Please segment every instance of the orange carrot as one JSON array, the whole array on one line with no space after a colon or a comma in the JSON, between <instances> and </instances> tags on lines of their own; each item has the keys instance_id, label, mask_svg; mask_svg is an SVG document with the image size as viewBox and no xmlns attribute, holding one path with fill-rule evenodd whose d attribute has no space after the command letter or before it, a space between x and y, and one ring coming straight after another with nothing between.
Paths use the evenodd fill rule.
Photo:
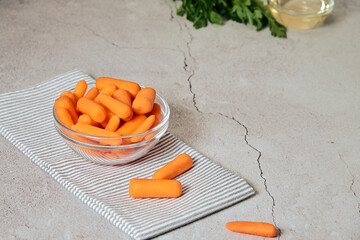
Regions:
<instances>
[{"instance_id":1,"label":"orange carrot","mask_svg":"<svg viewBox=\"0 0 360 240\"><path fill-rule=\"evenodd\" d=\"M149 130L153 124L155 120L155 116L153 115L151 115L131 134L137 134L145 132ZM145 136L135 136L137 137L133 137L129 140L132 142L137 142L141 141L144 137Z\"/></svg>"},{"instance_id":2,"label":"orange carrot","mask_svg":"<svg viewBox=\"0 0 360 240\"><path fill-rule=\"evenodd\" d=\"M156 120L160 119L161 117L161 108L159 104L155 103L154 103L152 111L147 115L155 115Z\"/></svg>"},{"instance_id":3,"label":"orange carrot","mask_svg":"<svg viewBox=\"0 0 360 240\"><path fill-rule=\"evenodd\" d=\"M156 95L156 91L152 88L144 88L140 90L136 96L132 104L132 107L135 113L140 114L145 114L150 112L153 108L154 102Z\"/></svg>"},{"instance_id":4,"label":"orange carrot","mask_svg":"<svg viewBox=\"0 0 360 240\"><path fill-rule=\"evenodd\" d=\"M99 92L99 90L95 87L93 88L92 88L88 91L84 97L88 98L89 99L94 100L98 94Z\"/></svg>"},{"instance_id":5,"label":"orange carrot","mask_svg":"<svg viewBox=\"0 0 360 240\"><path fill-rule=\"evenodd\" d=\"M80 133L89 135L97 137L119 137L119 135L115 132L108 131L104 129L100 128L90 125L81 123L77 123L77 124L72 126L71 129L75 131ZM117 138L114 139L97 139L98 141L103 143L106 145L115 145L113 146L121 145L123 139Z\"/></svg>"},{"instance_id":6,"label":"orange carrot","mask_svg":"<svg viewBox=\"0 0 360 240\"><path fill-rule=\"evenodd\" d=\"M83 97L79 99L77 103L77 107L80 112L84 114L88 114L91 118L93 120L96 122L100 123L104 121L106 118L106 111L101 105L90 99Z\"/></svg>"},{"instance_id":7,"label":"orange carrot","mask_svg":"<svg viewBox=\"0 0 360 240\"><path fill-rule=\"evenodd\" d=\"M56 115L60 122L64 124L66 127L71 128L71 127L74 123L69 112L66 108L61 107L57 107L59 108L56 108Z\"/></svg>"},{"instance_id":8,"label":"orange carrot","mask_svg":"<svg viewBox=\"0 0 360 240\"><path fill-rule=\"evenodd\" d=\"M109 119L109 120L105 128L105 130L112 131L110 132L115 132L118 128L120 124L120 118L118 116L114 115Z\"/></svg>"},{"instance_id":9,"label":"orange carrot","mask_svg":"<svg viewBox=\"0 0 360 240\"><path fill-rule=\"evenodd\" d=\"M96 87L100 90L102 90L106 85L113 84L119 88L119 89L123 89L128 91L131 94L132 98L136 98L135 97L140 90L140 88L139 84L132 82L124 80L117 79L105 77L101 77L97 79L96 83Z\"/></svg>"},{"instance_id":10,"label":"orange carrot","mask_svg":"<svg viewBox=\"0 0 360 240\"><path fill-rule=\"evenodd\" d=\"M87 85L86 81L82 80L78 82L73 91L73 93L75 97L76 101L77 101L82 97L83 97L87 89Z\"/></svg>"},{"instance_id":11,"label":"orange carrot","mask_svg":"<svg viewBox=\"0 0 360 240\"><path fill-rule=\"evenodd\" d=\"M59 108L60 107L66 108L69 112L74 123L76 123L78 120L78 116L74 105L73 104L72 100L69 97L65 96L61 96L55 100L55 109Z\"/></svg>"},{"instance_id":12,"label":"orange carrot","mask_svg":"<svg viewBox=\"0 0 360 240\"><path fill-rule=\"evenodd\" d=\"M145 115L135 115L131 120L126 122L122 124L116 132L122 136L127 136L132 134L147 118Z\"/></svg>"},{"instance_id":13,"label":"orange carrot","mask_svg":"<svg viewBox=\"0 0 360 240\"><path fill-rule=\"evenodd\" d=\"M132 115L132 111L131 107L119 101L108 95L103 93L99 93L97 97L98 100L101 104L107 108L113 113L119 117L123 119L127 118Z\"/></svg>"},{"instance_id":14,"label":"orange carrot","mask_svg":"<svg viewBox=\"0 0 360 240\"><path fill-rule=\"evenodd\" d=\"M259 222L239 221L232 221L234 222L230 222L226 223L226 228L230 230L231 231L255 235L267 237L276 237L277 233L276 227L274 225L267 223Z\"/></svg>"},{"instance_id":15,"label":"orange carrot","mask_svg":"<svg viewBox=\"0 0 360 240\"><path fill-rule=\"evenodd\" d=\"M78 123L82 123L95 126L98 127L100 126L99 123L96 122L92 120L90 116L86 114L81 114L83 115L80 115L78 119Z\"/></svg>"},{"instance_id":16,"label":"orange carrot","mask_svg":"<svg viewBox=\"0 0 360 240\"><path fill-rule=\"evenodd\" d=\"M191 168L192 164L192 159L188 154L184 153L178 156L170 162L161 168L152 175L153 180L154 179L172 179L177 176Z\"/></svg>"},{"instance_id":17,"label":"orange carrot","mask_svg":"<svg viewBox=\"0 0 360 240\"><path fill-rule=\"evenodd\" d=\"M75 97L72 92L68 91L63 91L65 92L62 92L60 96L65 96L69 97L72 101L75 107L76 104L76 100Z\"/></svg>"},{"instance_id":18,"label":"orange carrot","mask_svg":"<svg viewBox=\"0 0 360 240\"><path fill-rule=\"evenodd\" d=\"M101 91L101 92L110 96L112 96L114 92L118 89L114 84L108 84L110 85L106 85Z\"/></svg>"},{"instance_id":19,"label":"orange carrot","mask_svg":"<svg viewBox=\"0 0 360 240\"><path fill-rule=\"evenodd\" d=\"M182 187L180 182L176 180L165 180L143 179L131 179L129 186L129 195L134 198L174 198L179 197L182 193Z\"/></svg>"},{"instance_id":20,"label":"orange carrot","mask_svg":"<svg viewBox=\"0 0 360 240\"><path fill-rule=\"evenodd\" d=\"M132 105L132 101L131 96L129 92L123 89L118 89L115 91L114 92L112 96L116 99L130 106Z\"/></svg>"}]
</instances>

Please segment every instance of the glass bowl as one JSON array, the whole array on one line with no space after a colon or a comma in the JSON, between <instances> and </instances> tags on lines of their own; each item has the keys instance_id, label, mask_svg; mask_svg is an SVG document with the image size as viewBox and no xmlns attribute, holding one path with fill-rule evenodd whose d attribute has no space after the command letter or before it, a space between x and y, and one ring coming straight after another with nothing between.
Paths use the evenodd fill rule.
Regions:
<instances>
[{"instance_id":1,"label":"glass bowl","mask_svg":"<svg viewBox=\"0 0 360 240\"><path fill-rule=\"evenodd\" d=\"M117 137L101 137L93 136L76 132L62 124L57 117L55 112L55 108L53 106L53 113L55 128L59 134L70 148L78 154L88 160L94 163L108 165L112 165L125 164L140 158L146 154L157 144L161 137L166 132L169 123L170 109L168 103L160 96L156 94L155 103L159 104L161 108L161 114L160 123L153 128L145 132L139 134Z\"/></svg>"}]
</instances>

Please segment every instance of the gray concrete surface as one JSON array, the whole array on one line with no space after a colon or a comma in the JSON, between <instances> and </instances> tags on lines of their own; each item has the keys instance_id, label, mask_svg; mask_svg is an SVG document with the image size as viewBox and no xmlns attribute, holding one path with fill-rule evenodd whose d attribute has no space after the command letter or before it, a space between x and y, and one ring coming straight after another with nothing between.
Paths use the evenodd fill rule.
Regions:
<instances>
[{"instance_id":1,"label":"gray concrete surface","mask_svg":"<svg viewBox=\"0 0 360 240\"><path fill-rule=\"evenodd\" d=\"M77 68L95 77L112 76L138 82L156 89L169 102L172 112L169 131L223 167L245 178L257 190L255 196L234 206L158 237L157 239L262 239L264 238L228 232L224 226L227 221L239 220L273 222L281 231L280 239L360 239L360 164L359 157L360 135L360 40L360 5L358 1L338 0L333 13L321 27L307 31L288 30L288 39L273 38L266 29L258 33L249 26L228 22L223 26L211 26L195 31L189 22L175 14L177 3L170 0L136 1L27 1L0 0L0 93L26 88L64 72ZM0 239L130 239L127 235L82 203L34 164L0 135Z\"/></svg>"}]
</instances>

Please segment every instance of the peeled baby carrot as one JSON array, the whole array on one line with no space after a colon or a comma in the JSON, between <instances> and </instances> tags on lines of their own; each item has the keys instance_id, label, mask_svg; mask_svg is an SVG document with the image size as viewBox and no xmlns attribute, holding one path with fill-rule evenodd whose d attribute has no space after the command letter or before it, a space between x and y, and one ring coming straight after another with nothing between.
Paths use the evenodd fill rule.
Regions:
<instances>
[{"instance_id":1,"label":"peeled baby carrot","mask_svg":"<svg viewBox=\"0 0 360 240\"><path fill-rule=\"evenodd\" d=\"M99 93L97 97L98 101L104 106L107 108L113 113L119 117L123 119L125 119L132 115L132 111L131 107L119 101L108 95L103 93Z\"/></svg>"},{"instance_id":2,"label":"peeled baby carrot","mask_svg":"<svg viewBox=\"0 0 360 240\"><path fill-rule=\"evenodd\" d=\"M63 123L66 127L71 128L72 125L74 125L74 123L69 112L66 108L61 107L57 107L59 108L56 108L56 115L61 123Z\"/></svg>"},{"instance_id":3,"label":"peeled baby carrot","mask_svg":"<svg viewBox=\"0 0 360 240\"><path fill-rule=\"evenodd\" d=\"M114 84L108 84L110 85L106 85L101 91L101 92L110 96L112 96L114 92L118 89Z\"/></svg>"},{"instance_id":4,"label":"peeled baby carrot","mask_svg":"<svg viewBox=\"0 0 360 240\"><path fill-rule=\"evenodd\" d=\"M116 132L122 136L127 136L132 134L147 118L145 115L135 115L131 120L126 122L122 124Z\"/></svg>"},{"instance_id":5,"label":"peeled baby carrot","mask_svg":"<svg viewBox=\"0 0 360 240\"><path fill-rule=\"evenodd\" d=\"M59 108L60 107L66 108L69 112L74 123L76 123L78 120L78 116L74 105L73 104L72 100L69 97L65 96L61 96L55 100L55 109Z\"/></svg>"},{"instance_id":6,"label":"peeled baby carrot","mask_svg":"<svg viewBox=\"0 0 360 240\"><path fill-rule=\"evenodd\" d=\"M78 100L82 97L83 97L87 89L87 84L85 80L82 80L78 82L73 91L73 95L74 94L76 100Z\"/></svg>"},{"instance_id":7,"label":"peeled baby carrot","mask_svg":"<svg viewBox=\"0 0 360 240\"><path fill-rule=\"evenodd\" d=\"M276 227L274 225L267 223L259 222L239 221L232 221L234 222L230 222L226 223L226 228L230 230L231 231L255 235L267 237L276 237L277 233Z\"/></svg>"},{"instance_id":8,"label":"peeled baby carrot","mask_svg":"<svg viewBox=\"0 0 360 240\"><path fill-rule=\"evenodd\" d=\"M151 112L153 108L154 102L156 95L156 91L152 88L144 88L140 90L136 96L132 104L132 107L135 113L140 114L145 114Z\"/></svg>"},{"instance_id":9,"label":"peeled baby carrot","mask_svg":"<svg viewBox=\"0 0 360 240\"><path fill-rule=\"evenodd\" d=\"M118 128L120 124L120 118L118 116L114 115L109 119L109 120L105 128L105 130L112 131L110 132L115 132Z\"/></svg>"},{"instance_id":10,"label":"peeled baby carrot","mask_svg":"<svg viewBox=\"0 0 360 240\"><path fill-rule=\"evenodd\" d=\"M128 91L131 94L132 98L136 98L135 97L140 90L140 88L139 84L129 81L111 78L105 77L101 77L97 79L96 83L96 87L100 90L101 90L107 85L113 84L119 88L119 89L123 89Z\"/></svg>"},{"instance_id":11,"label":"peeled baby carrot","mask_svg":"<svg viewBox=\"0 0 360 240\"><path fill-rule=\"evenodd\" d=\"M114 92L112 96L116 99L130 106L132 105L132 101L131 96L129 92L123 89L118 89L115 91Z\"/></svg>"},{"instance_id":12,"label":"peeled baby carrot","mask_svg":"<svg viewBox=\"0 0 360 240\"><path fill-rule=\"evenodd\" d=\"M129 186L129 195L134 198L174 198L179 197L182 193L182 187L180 181L175 180L141 179L131 179Z\"/></svg>"},{"instance_id":13,"label":"peeled baby carrot","mask_svg":"<svg viewBox=\"0 0 360 240\"><path fill-rule=\"evenodd\" d=\"M177 176L191 168L192 164L192 159L188 154L184 153L178 156L170 162L161 168L152 175L152 179L172 179Z\"/></svg>"},{"instance_id":14,"label":"peeled baby carrot","mask_svg":"<svg viewBox=\"0 0 360 240\"><path fill-rule=\"evenodd\" d=\"M137 134L148 131L151 127L153 124L155 120L155 116L153 115L151 115L131 134ZM145 136L137 136L130 138L131 143L132 142L137 142L141 141L144 137Z\"/></svg>"},{"instance_id":15,"label":"peeled baby carrot","mask_svg":"<svg viewBox=\"0 0 360 240\"><path fill-rule=\"evenodd\" d=\"M106 118L106 110L101 105L90 99L83 97L78 100L77 105L78 110L82 113L90 116L92 120L99 123L103 122Z\"/></svg>"},{"instance_id":16,"label":"peeled baby carrot","mask_svg":"<svg viewBox=\"0 0 360 240\"><path fill-rule=\"evenodd\" d=\"M75 107L76 104L76 100L75 97L72 92L68 91L63 91L65 92L62 92L60 96L65 96L69 97L72 101Z\"/></svg>"},{"instance_id":17,"label":"peeled baby carrot","mask_svg":"<svg viewBox=\"0 0 360 240\"><path fill-rule=\"evenodd\" d=\"M154 103L152 111L147 115L155 115L156 120L160 119L161 117L161 108L159 104L155 103Z\"/></svg>"},{"instance_id":18,"label":"peeled baby carrot","mask_svg":"<svg viewBox=\"0 0 360 240\"><path fill-rule=\"evenodd\" d=\"M95 87L93 88L92 88L88 91L84 97L88 98L89 99L94 100L98 94L99 92L99 90Z\"/></svg>"},{"instance_id":19,"label":"peeled baby carrot","mask_svg":"<svg viewBox=\"0 0 360 240\"><path fill-rule=\"evenodd\" d=\"M86 114L81 114L83 115L80 115L78 119L78 123L82 123L95 126L98 127L100 126L99 123L96 122L92 120L90 116Z\"/></svg>"},{"instance_id":20,"label":"peeled baby carrot","mask_svg":"<svg viewBox=\"0 0 360 240\"><path fill-rule=\"evenodd\" d=\"M115 132L108 131L104 129L100 128L90 125L81 123L77 123L77 124L72 126L71 129L75 131L80 133L89 135L93 136L102 137L119 137L119 135ZM114 139L96 139L100 142L106 145L113 145L118 146L116 145L121 145L122 141L122 139L118 138Z\"/></svg>"}]
</instances>

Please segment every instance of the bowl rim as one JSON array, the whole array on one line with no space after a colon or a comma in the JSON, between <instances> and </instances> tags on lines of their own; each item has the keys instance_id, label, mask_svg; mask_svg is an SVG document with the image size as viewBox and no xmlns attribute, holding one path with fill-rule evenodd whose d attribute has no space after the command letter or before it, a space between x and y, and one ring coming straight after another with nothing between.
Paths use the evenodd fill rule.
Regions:
<instances>
[{"instance_id":1,"label":"bowl rim","mask_svg":"<svg viewBox=\"0 0 360 240\"><path fill-rule=\"evenodd\" d=\"M151 141L157 134L156 134L151 138L149 140L128 144L113 146L99 145L95 145L78 141L70 137L66 134L64 132L60 127L64 129L69 132L81 136L96 140L97 139L126 139L130 138L144 135L156 132L168 123L170 115L170 108L166 100L157 93L156 92L156 97L163 103L164 107L164 116L161 122L155 127L147 131L140 133L131 135L114 137L103 137L85 134L77 132L68 127L61 123L56 114L55 105L53 105L52 113L55 123L55 128L62 137L76 144L91 148L106 149L132 148L143 146L150 143ZM140 85L142 89L145 87ZM89 83L90 85L95 83ZM57 124L61 127L56 126L56 125Z\"/></svg>"},{"instance_id":2,"label":"bowl rim","mask_svg":"<svg viewBox=\"0 0 360 240\"><path fill-rule=\"evenodd\" d=\"M269 0L268 3L270 6L278 11L282 11L280 12L285 13L288 15L295 16L306 16L310 17L315 16L320 16L325 15L330 13L335 4L335 1L333 0L328 0L328 4L327 9L331 9L330 12L322 12L319 14L318 12L320 11L311 11L304 13L298 13L293 10L286 7L280 5L274 4L272 0Z\"/></svg>"}]
</instances>

